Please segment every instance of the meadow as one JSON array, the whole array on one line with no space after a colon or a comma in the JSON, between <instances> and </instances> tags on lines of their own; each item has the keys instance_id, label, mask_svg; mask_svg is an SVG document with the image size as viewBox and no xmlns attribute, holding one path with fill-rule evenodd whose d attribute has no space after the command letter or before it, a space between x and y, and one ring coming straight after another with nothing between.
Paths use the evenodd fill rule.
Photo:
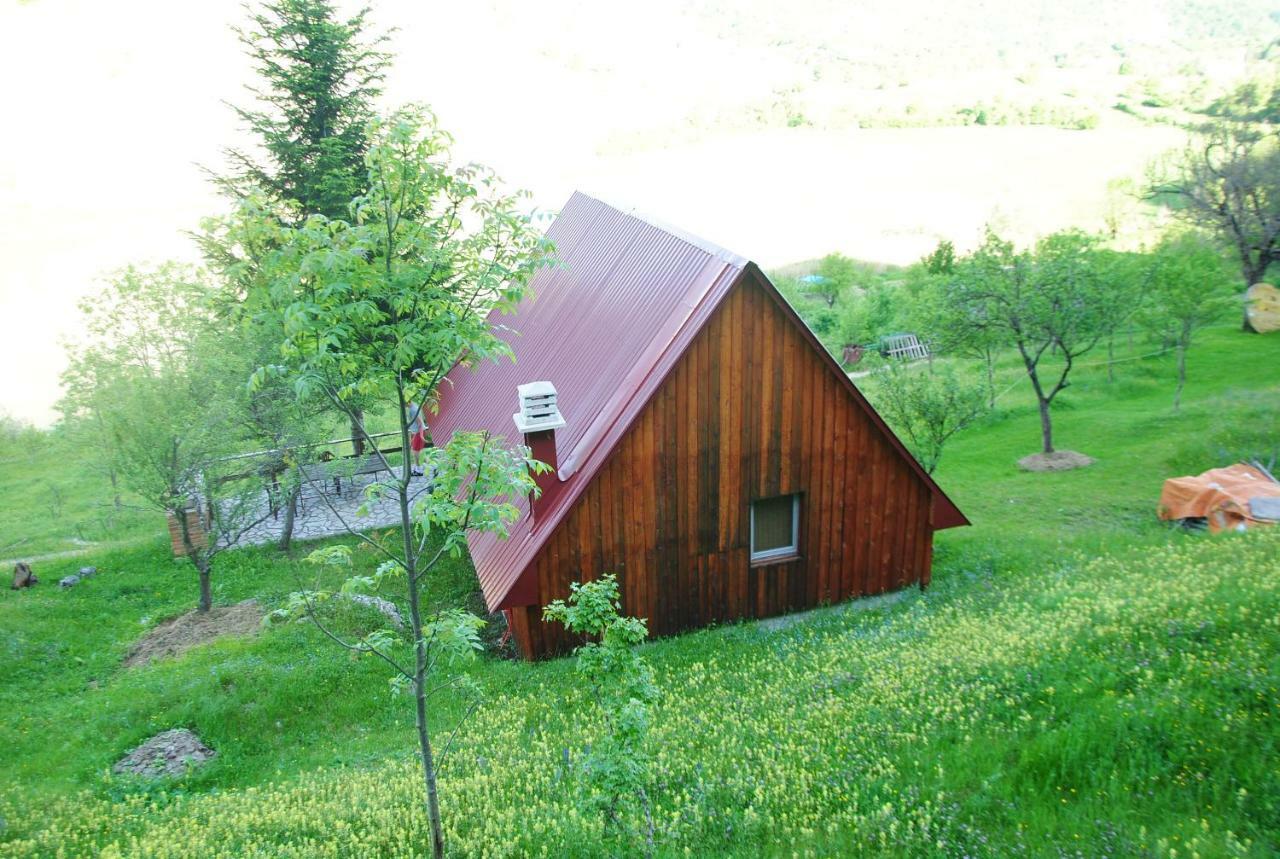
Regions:
<instances>
[{"instance_id":1,"label":"meadow","mask_svg":"<svg viewBox=\"0 0 1280 859\"><path fill-rule=\"evenodd\" d=\"M1124 361L1110 382L1102 366L1085 366L1056 406L1060 444L1098 458L1090 469L1054 474L1020 473L1013 462L1037 446L1035 409L1010 360L1002 362L1000 407L946 450L938 476L975 526L939 534L933 586L856 612L837 605L781 625L733 624L644 645L663 694L652 718L652 789L660 855L885 856L1268 856L1280 849L1280 780L1275 773L1280 702L1280 533L1210 536L1173 531L1153 519L1163 477L1220 463L1224 438L1275 413L1280 339L1245 335L1224 324L1206 332L1194 350L1183 410L1173 413L1170 356ZM128 533L113 547L38 563L42 586L0 596L0 704L9 716L0 727L6 783L0 790L0 856L416 856L429 850L408 701L391 696L382 666L338 652L306 624L271 628L252 638L222 641L143 668L123 670L120 659L140 633L195 603L194 576L159 540ZM586 808L574 765L601 727L581 718L585 703L570 659L527 665L487 655L467 668L486 698L455 739L442 768L443 807L452 851L467 856L589 856L637 853L638 844L613 838ZM223 555L214 580L217 603L256 598L269 609L318 571L268 547ZM152 786L108 774L113 760L156 731L183 725L219 752L212 763L172 782ZM432 583L431 601L476 605L473 576L462 558ZM67 592L49 584L87 561L101 572ZM447 732L460 714L456 702L444 702L433 723ZM353 632L371 620L354 607L337 620ZM1136 341L1122 359L1152 351ZM374 559L357 551L356 566L373 568Z\"/></svg>"}]
</instances>

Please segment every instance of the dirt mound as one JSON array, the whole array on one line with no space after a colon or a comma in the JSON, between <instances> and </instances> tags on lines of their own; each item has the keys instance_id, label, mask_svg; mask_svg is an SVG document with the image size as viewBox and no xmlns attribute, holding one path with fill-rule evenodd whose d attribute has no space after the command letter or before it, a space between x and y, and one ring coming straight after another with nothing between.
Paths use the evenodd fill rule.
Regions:
<instances>
[{"instance_id":1,"label":"dirt mound","mask_svg":"<svg viewBox=\"0 0 1280 859\"><path fill-rule=\"evenodd\" d=\"M1018 460L1018 465L1022 470L1036 472L1065 471L1085 467L1094 463L1094 459L1088 456L1077 452L1066 450L1060 450L1049 454L1041 453L1030 455Z\"/></svg>"},{"instance_id":2,"label":"dirt mound","mask_svg":"<svg viewBox=\"0 0 1280 859\"><path fill-rule=\"evenodd\" d=\"M214 757L217 753L204 745L196 735L185 729L174 729L156 735L134 749L113 766L113 772L120 774L126 773L148 778L173 777L183 775L189 767L199 765Z\"/></svg>"},{"instance_id":3,"label":"dirt mound","mask_svg":"<svg viewBox=\"0 0 1280 859\"><path fill-rule=\"evenodd\" d=\"M177 656L191 648L228 635L243 636L255 634L261 625L262 612L255 600L248 600L232 606L216 606L206 613L193 611L164 622L137 641L124 660L124 666L131 667L148 664L155 659Z\"/></svg>"}]
</instances>

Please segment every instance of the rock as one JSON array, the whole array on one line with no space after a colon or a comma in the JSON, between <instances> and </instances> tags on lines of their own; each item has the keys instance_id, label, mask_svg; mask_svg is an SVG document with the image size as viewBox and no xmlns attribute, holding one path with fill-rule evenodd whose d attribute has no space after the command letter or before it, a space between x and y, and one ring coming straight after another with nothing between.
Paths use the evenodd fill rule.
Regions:
<instances>
[{"instance_id":1,"label":"rock","mask_svg":"<svg viewBox=\"0 0 1280 859\"><path fill-rule=\"evenodd\" d=\"M339 594L338 596L352 602L373 608L381 613L391 621L395 627L400 628L404 627L404 621L396 606L388 600L376 596L361 594Z\"/></svg>"},{"instance_id":2,"label":"rock","mask_svg":"<svg viewBox=\"0 0 1280 859\"><path fill-rule=\"evenodd\" d=\"M80 582L83 578L79 575L74 574L62 578L59 582L59 587L64 589L72 587Z\"/></svg>"},{"instance_id":3,"label":"rock","mask_svg":"<svg viewBox=\"0 0 1280 859\"><path fill-rule=\"evenodd\" d=\"M13 581L11 588L15 590L31 587L38 583L38 580L29 564L18 562L14 568Z\"/></svg>"},{"instance_id":4,"label":"rock","mask_svg":"<svg viewBox=\"0 0 1280 859\"><path fill-rule=\"evenodd\" d=\"M200 765L216 756L216 752L206 747L194 733L185 729L173 729L156 735L132 750L113 766L113 772L119 774L131 774L146 778L176 777L185 774L189 768Z\"/></svg>"}]
</instances>

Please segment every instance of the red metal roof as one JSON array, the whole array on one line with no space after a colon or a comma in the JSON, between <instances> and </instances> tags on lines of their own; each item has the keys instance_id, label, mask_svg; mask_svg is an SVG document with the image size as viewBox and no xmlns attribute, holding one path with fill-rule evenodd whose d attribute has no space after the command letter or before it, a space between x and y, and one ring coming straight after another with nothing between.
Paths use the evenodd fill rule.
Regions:
<instances>
[{"instance_id":1,"label":"red metal roof","mask_svg":"<svg viewBox=\"0 0 1280 859\"><path fill-rule=\"evenodd\" d=\"M747 268L759 273L747 260L701 240L608 205L584 194L574 193L547 233L555 243L560 265L539 271L515 317L490 317L494 325L508 324L518 332L507 335L517 359L452 370L441 389L439 414L431 421L433 438L441 445L457 430L486 430L515 442L520 440L511 415L517 410L517 385L546 379L555 385L566 426L556 432L560 490L546 497L535 526L528 514L528 499L519 499L521 515L506 540L487 534L470 534L467 541L489 610L510 607L506 601L524 571L722 299ZM881 427L885 424L761 273L759 277ZM916 468L935 493L935 528L967 523L965 519L922 469ZM885 426L891 440L915 467L915 461Z\"/></svg>"}]
</instances>

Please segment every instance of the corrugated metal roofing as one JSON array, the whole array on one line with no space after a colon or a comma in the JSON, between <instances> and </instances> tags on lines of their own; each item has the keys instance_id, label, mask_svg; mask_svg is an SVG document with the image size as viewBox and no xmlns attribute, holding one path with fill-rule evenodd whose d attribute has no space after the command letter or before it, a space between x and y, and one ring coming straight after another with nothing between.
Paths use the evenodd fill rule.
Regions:
<instances>
[{"instance_id":1,"label":"corrugated metal roofing","mask_svg":"<svg viewBox=\"0 0 1280 859\"><path fill-rule=\"evenodd\" d=\"M520 440L511 415L518 410L517 385L545 379L555 385L566 426L556 432L560 490L548 498L536 526L529 515L527 498L518 502L522 515L505 540L486 534L471 534L467 540L489 610L508 607L504 602L523 572L705 322L748 265L747 260L701 240L612 207L585 194L574 193L547 233L555 243L560 265L539 271L514 318L491 317L493 325L507 324L517 332L506 335L517 360L455 368L442 387L438 415L431 421L433 438L441 445L458 430L486 430L515 442ZM960 521L965 520L921 470L921 474ZM855 398L866 404L850 382Z\"/></svg>"}]
</instances>

